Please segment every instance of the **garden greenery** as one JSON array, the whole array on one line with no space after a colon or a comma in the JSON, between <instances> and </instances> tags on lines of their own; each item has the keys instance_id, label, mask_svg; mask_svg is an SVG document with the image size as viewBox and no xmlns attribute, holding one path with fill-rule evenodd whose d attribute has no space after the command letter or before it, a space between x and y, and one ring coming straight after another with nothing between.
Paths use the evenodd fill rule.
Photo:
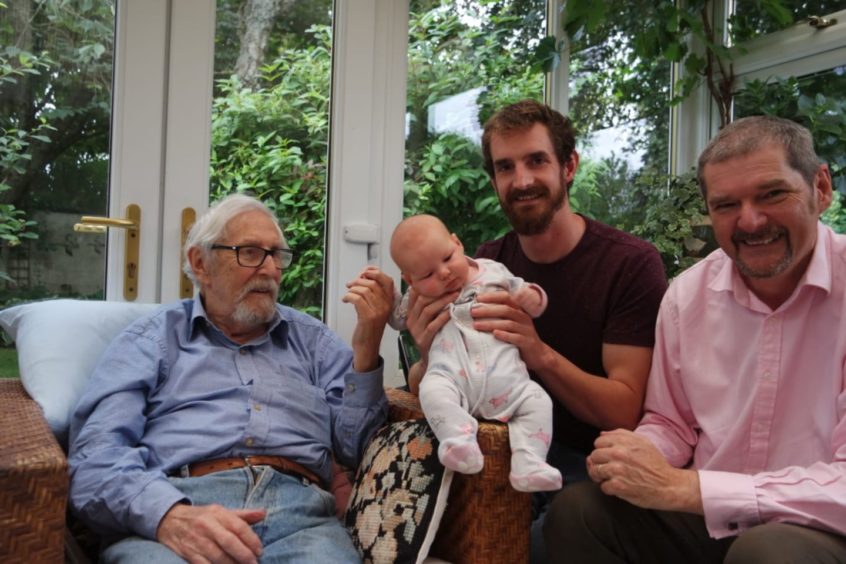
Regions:
<instances>
[{"instance_id":1,"label":"garden greenery","mask_svg":"<svg viewBox=\"0 0 846 564\"><path fill-rule=\"evenodd\" d=\"M644 149L644 168L633 171L620 156L582 160L570 196L575 210L650 240L661 252L668 275L672 277L714 247L692 175L665 175L670 60L686 64L690 81L703 80L703 60L685 47L684 37L706 37L692 9L703 4L698 0L678 9L672 1L572 0L566 28L572 32L570 113L582 133L622 124L645 123L631 146L616 147L618 154ZM484 170L477 140L451 132L431 131L428 121L429 106L456 94L476 89L480 125L500 106L524 98L541 99L544 87L543 59L553 60L559 46L544 40L540 18L547 2L539 0L410 0L407 106L408 135L404 165L404 214L434 213L461 237L469 254L483 241L499 236L509 228ZM274 33L257 88L247 88L235 77L219 77L214 86L210 174L212 201L234 192L249 192L264 200L279 217L296 258L285 274L279 300L319 317L322 311L331 57L331 28L313 24L305 33ZM109 62L112 13L110 3L45 1L39 4L51 18L66 21L68 30L94 26L98 39L74 50L58 40L55 54L34 54L8 46L0 55L0 86L14 84L23 76L49 89L54 75L73 77L71 62L101 68L101 81L84 86L90 91L85 105L74 105L57 96L41 122L17 124L21 112L9 112L0 130L0 195L11 192L5 179L12 173L22 173L38 149L57 146L64 122L86 114L85 131L100 133L99 141L55 159L51 170L79 178L96 163L98 179L107 165L103 139L107 139ZM840 231L846 230L846 219L840 195L846 192L846 113L842 99L844 77L838 75L819 88L794 79L769 84L751 83L733 97L741 111L772 113L795 119L812 129L821 156L829 163L840 194L823 219ZM2 202L0 206L0 242L9 245L36 235L20 206ZM70 199L57 179L30 184L27 202ZM221 21L234 25L239 0L219 1ZM738 32L750 36L765 26L750 16L735 20ZM767 0L761 4L780 22L786 20L777 0ZM92 180L84 191L85 202L105 202ZM218 55L232 60L237 47L218 41ZM326 4L310 3L309 14L329 10ZM644 25L644 21L666 22L670 26ZM728 55L713 44L713 56ZM635 5L642 18L630 18ZM693 85L682 84L682 95Z\"/></svg>"}]
</instances>

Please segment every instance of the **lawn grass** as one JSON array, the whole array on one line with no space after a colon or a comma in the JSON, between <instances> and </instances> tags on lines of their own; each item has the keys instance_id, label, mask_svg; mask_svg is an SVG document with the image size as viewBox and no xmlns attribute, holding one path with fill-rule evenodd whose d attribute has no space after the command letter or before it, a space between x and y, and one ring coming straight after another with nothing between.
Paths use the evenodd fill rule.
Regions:
<instances>
[{"instance_id":1,"label":"lawn grass","mask_svg":"<svg viewBox=\"0 0 846 564\"><path fill-rule=\"evenodd\" d=\"M0 347L0 378L19 378L18 362L16 349L9 347Z\"/></svg>"}]
</instances>

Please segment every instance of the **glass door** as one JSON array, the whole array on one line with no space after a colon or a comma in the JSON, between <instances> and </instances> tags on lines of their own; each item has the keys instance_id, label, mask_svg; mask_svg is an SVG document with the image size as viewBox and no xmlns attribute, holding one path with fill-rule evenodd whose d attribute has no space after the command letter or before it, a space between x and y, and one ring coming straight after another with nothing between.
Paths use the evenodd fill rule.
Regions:
<instances>
[{"instance_id":1,"label":"glass door","mask_svg":"<svg viewBox=\"0 0 846 564\"><path fill-rule=\"evenodd\" d=\"M191 292L181 279L180 248L186 210L203 210L208 200L208 149L214 15L212 0L131 0L111 1L15 0L0 4L0 33L3 39L0 103L2 172L0 186L0 306L36 299L63 297L154 302L171 300Z\"/></svg>"},{"instance_id":2,"label":"glass door","mask_svg":"<svg viewBox=\"0 0 846 564\"><path fill-rule=\"evenodd\" d=\"M100 229L73 230L81 215L105 215L108 208L109 151L114 50L115 2L75 2L12 0L0 5L0 91L0 291L0 305L52 297L103 298L105 294L106 237Z\"/></svg>"},{"instance_id":3,"label":"glass door","mask_svg":"<svg viewBox=\"0 0 846 564\"><path fill-rule=\"evenodd\" d=\"M325 218L326 214L332 36L332 0L296 0L288 2L273 2L258 0L217 0L211 133L210 197L213 202L235 192L253 195L268 205L277 215L288 243L295 252L293 264L284 271L280 294L282 303L321 318L323 314Z\"/></svg>"}]
</instances>

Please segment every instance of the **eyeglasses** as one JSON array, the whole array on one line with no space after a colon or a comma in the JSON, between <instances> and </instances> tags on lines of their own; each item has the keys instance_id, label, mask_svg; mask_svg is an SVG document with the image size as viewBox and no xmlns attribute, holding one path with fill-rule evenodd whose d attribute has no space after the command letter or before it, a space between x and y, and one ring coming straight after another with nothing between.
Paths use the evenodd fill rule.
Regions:
<instances>
[{"instance_id":1,"label":"eyeglasses","mask_svg":"<svg viewBox=\"0 0 846 564\"><path fill-rule=\"evenodd\" d=\"M279 248L266 249L261 247L248 245L242 246L233 246L214 244L211 247L212 250L230 250L235 252L237 261L240 266L250 268L258 268L262 266L269 255L271 257L276 267L280 269L289 267L293 259L293 252L291 249Z\"/></svg>"}]
</instances>

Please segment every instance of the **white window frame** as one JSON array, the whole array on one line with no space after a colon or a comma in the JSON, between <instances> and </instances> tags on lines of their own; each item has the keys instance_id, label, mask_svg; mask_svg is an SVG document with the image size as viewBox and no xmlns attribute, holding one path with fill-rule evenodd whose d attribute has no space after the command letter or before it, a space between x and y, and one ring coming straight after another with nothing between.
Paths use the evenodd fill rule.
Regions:
<instances>
[{"instance_id":1,"label":"white window frame","mask_svg":"<svg viewBox=\"0 0 846 564\"><path fill-rule=\"evenodd\" d=\"M377 266L399 283L399 272L388 254L388 244L393 227L402 219L404 143L407 65L408 19L408 0L342 0L335 2L329 172L326 224L324 321L349 343L351 339L356 319L354 307L341 301L346 291L346 282L355 278L367 264ZM402 384L402 378L393 368L399 364L396 334L388 328L383 337L381 352L386 367L385 380L388 385Z\"/></svg>"},{"instance_id":2,"label":"white window frame","mask_svg":"<svg viewBox=\"0 0 846 564\"><path fill-rule=\"evenodd\" d=\"M553 71L547 74L545 89L545 101L549 105L566 116L569 112L569 77L570 43L563 29L565 0L547 0L547 35L555 37L556 43L565 45L560 55L559 63Z\"/></svg>"},{"instance_id":3,"label":"white window frame","mask_svg":"<svg viewBox=\"0 0 846 564\"><path fill-rule=\"evenodd\" d=\"M738 46L739 55L733 61L736 83L740 89L747 81L755 79L763 80L812 74L846 64L846 9L826 16L837 19L837 23L825 29L815 29L806 22L799 22L786 29L756 38ZM678 174L695 167L698 156L719 127L719 114L703 84L697 91L673 109L673 118L671 122L671 173ZM715 20L731 8L729 0L713 3L716 13Z\"/></svg>"}]
</instances>

